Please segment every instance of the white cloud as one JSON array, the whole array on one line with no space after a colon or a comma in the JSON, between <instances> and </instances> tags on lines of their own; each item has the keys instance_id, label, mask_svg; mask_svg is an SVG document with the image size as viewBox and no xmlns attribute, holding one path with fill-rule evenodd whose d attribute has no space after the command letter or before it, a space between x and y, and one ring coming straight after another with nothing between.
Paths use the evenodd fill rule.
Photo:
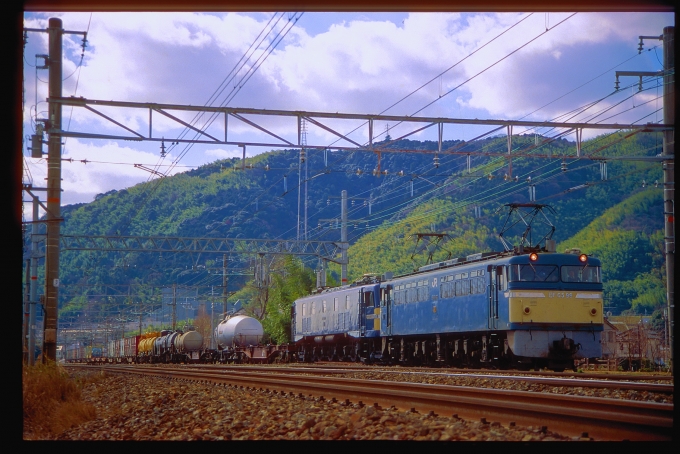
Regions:
<instances>
[{"instance_id":1,"label":"white cloud","mask_svg":"<svg viewBox=\"0 0 680 454\"><path fill-rule=\"evenodd\" d=\"M269 57L249 79L241 74L230 81L231 72L273 15L269 14L135 13L72 13L26 16L25 27L45 28L49 17L61 17L66 30L89 31L86 51L80 69L81 35L64 35L64 95L109 100L203 105L211 99L237 107L378 114L408 95L386 113L409 116L434 100L439 100L418 114L447 117L551 119L612 93L615 70L658 68L662 52L637 54L638 35L659 35L665 26L674 24L673 14L611 13L580 13L555 27L568 13L537 13L512 27L528 14L412 13L396 23L387 19L373 20L373 14L354 15L308 35L305 29L316 17L308 11ZM87 144L69 138L66 158L124 162L128 165L64 163L64 203L90 201L94 195L148 180L149 173L133 168L132 163L157 163L159 144L114 145L97 139ZM46 53L46 33L31 33L26 47L24 135L30 134L37 99L38 117L46 117L47 71L39 69L36 95L34 75L35 54ZM128 135L121 128L83 109L64 108L64 126L75 130ZM180 165L196 166L215 159L240 156L241 148L181 145L171 152L182 157ZM145 135L148 131L149 111L95 108ZM154 133L170 142L183 128L158 113L153 114ZM297 138L296 122L285 119L265 120L262 125L294 142ZM229 140L263 139L265 135L230 118ZM649 90L623 103L630 112L617 118L617 122L634 121L640 110L630 106L656 95ZM334 143L336 137L310 124L308 142ZM220 117L207 131L216 137L223 137L224 120ZM346 134L357 124L330 121L325 123ZM351 135L358 142L367 140L367 127ZM190 121L194 114L172 111L181 120ZM46 167L42 162L31 167L34 177ZM627 94L623 93L597 106L618 102ZM375 124L375 135L384 132L385 124ZM418 135L432 140L435 130ZM661 44L647 39L645 49ZM512 26L510 30L480 50L488 42ZM466 128L450 128L457 134L465 134ZM248 155L264 150L248 146ZM389 131L393 138L401 134L399 128ZM525 47L500 62L519 47Z\"/></svg>"},{"instance_id":2,"label":"white cloud","mask_svg":"<svg viewBox=\"0 0 680 454\"><path fill-rule=\"evenodd\" d=\"M212 160L224 159L236 157L242 157L242 149L232 148L228 149L224 149L220 148L221 149L213 149L205 150L204 154Z\"/></svg>"}]
</instances>

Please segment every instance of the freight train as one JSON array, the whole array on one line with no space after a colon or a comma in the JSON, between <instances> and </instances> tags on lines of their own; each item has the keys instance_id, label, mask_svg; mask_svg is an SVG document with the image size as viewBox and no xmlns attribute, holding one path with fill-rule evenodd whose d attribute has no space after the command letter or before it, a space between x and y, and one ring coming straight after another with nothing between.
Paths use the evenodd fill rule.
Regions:
<instances>
[{"instance_id":1,"label":"freight train","mask_svg":"<svg viewBox=\"0 0 680 454\"><path fill-rule=\"evenodd\" d=\"M510 249L500 235L506 249L501 252L478 253L424 266L412 273L396 276L391 273L365 275L350 285L316 290L310 295L293 301L291 312L291 343L283 345L263 344L263 328L258 320L242 315L227 317L216 328L214 333L217 349L204 348L196 337L190 344L181 340L187 335L167 332L122 339L108 350L109 361L142 362L291 362L346 361L387 364L468 367L517 368L547 368L559 371L575 367L575 361L586 358L593 359L602 357L601 336L604 328L603 307L603 287L600 260L573 248L557 254L551 232L544 237L545 246L524 246L524 240L530 235L533 218L547 205L509 204L510 212L527 207L534 210L529 221L520 246Z\"/></svg>"},{"instance_id":2,"label":"freight train","mask_svg":"<svg viewBox=\"0 0 680 454\"><path fill-rule=\"evenodd\" d=\"M88 347L83 347L78 344L67 346L65 361L71 363L86 363L90 364L111 363L123 364L188 363L255 363L288 362L292 360L288 345L269 345L263 344L264 333L262 325L257 319L242 315L226 316L213 331L217 347L205 346L204 337L196 330L180 331L166 330L125 337L109 341L107 349Z\"/></svg>"},{"instance_id":3,"label":"freight train","mask_svg":"<svg viewBox=\"0 0 680 454\"><path fill-rule=\"evenodd\" d=\"M151 332L139 335L124 337L108 341L106 348L98 347L82 347L78 343L66 346L65 363L87 363L91 364L108 363L164 363L197 362L201 360L200 356L203 352L203 336L196 331L191 330L186 332L178 331L165 330L158 332Z\"/></svg>"}]
</instances>

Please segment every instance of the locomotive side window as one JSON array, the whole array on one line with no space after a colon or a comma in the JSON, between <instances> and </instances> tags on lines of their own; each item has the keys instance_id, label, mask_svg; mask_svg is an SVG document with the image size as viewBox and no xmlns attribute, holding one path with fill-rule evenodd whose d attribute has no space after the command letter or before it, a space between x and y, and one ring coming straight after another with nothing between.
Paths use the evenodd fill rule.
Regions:
<instances>
[{"instance_id":1,"label":"locomotive side window","mask_svg":"<svg viewBox=\"0 0 680 454\"><path fill-rule=\"evenodd\" d=\"M307 314L307 312L306 303L302 303L302 315L304 318Z\"/></svg>"},{"instance_id":2,"label":"locomotive side window","mask_svg":"<svg viewBox=\"0 0 680 454\"><path fill-rule=\"evenodd\" d=\"M350 295L346 295L345 300L345 310L348 310L350 306Z\"/></svg>"},{"instance_id":3,"label":"locomotive side window","mask_svg":"<svg viewBox=\"0 0 680 454\"><path fill-rule=\"evenodd\" d=\"M418 287L417 288L417 302L428 301L429 291L428 281L426 280L422 280L417 283Z\"/></svg>"},{"instance_id":4,"label":"locomotive side window","mask_svg":"<svg viewBox=\"0 0 680 454\"><path fill-rule=\"evenodd\" d=\"M314 315L316 314L316 311L315 302L311 302L311 314Z\"/></svg>"},{"instance_id":5,"label":"locomotive side window","mask_svg":"<svg viewBox=\"0 0 680 454\"><path fill-rule=\"evenodd\" d=\"M454 289L453 282L444 282L440 287L441 294L441 298L450 298L454 296Z\"/></svg>"},{"instance_id":6,"label":"locomotive side window","mask_svg":"<svg viewBox=\"0 0 680 454\"><path fill-rule=\"evenodd\" d=\"M478 293L485 293L486 291L486 284L484 280L484 277L480 277L477 279L478 283Z\"/></svg>"},{"instance_id":7,"label":"locomotive side window","mask_svg":"<svg viewBox=\"0 0 680 454\"><path fill-rule=\"evenodd\" d=\"M467 295L470 294L470 281L466 279L466 280L461 281L461 286L462 286L461 290L461 294L463 295Z\"/></svg>"},{"instance_id":8,"label":"locomotive side window","mask_svg":"<svg viewBox=\"0 0 680 454\"><path fill-rule=\"evenodd\" d=\"M338 311L339 307L339 299L336 297L334 297L334 304L333 311L336 312Z\"/></svg>"},{"instance_id":9,"label":"locomotive side window","mask_svg":"<svg viewBox=\"0 0 680 454\"><path fill-rule=\"evenodd\" d=\"M326 300L323 300L322 303L322 313L325 313L327 309L327 304Z\"/></svg>"},{"instance_id":10,"label":"locomotive side window","mask_svg":"<svg viewBox=\"0 0 680 454\"><path fill-rule=\"evenodd\" d=\"M504 291L502 290L507 290L507 272L504 272L498 276L499 278L499 290Z\"/></svg>"}]
</instances>

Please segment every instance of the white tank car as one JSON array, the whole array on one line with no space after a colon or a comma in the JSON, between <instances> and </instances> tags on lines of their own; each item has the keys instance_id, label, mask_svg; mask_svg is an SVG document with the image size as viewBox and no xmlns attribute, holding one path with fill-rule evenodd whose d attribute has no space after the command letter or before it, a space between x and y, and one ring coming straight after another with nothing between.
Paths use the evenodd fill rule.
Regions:
<instances>
[{"instance_id":1,"label":"white tank car","mask_svg":"<svg viewBox=\"0 0 680 454\"><path fill-rule=\"evenodd\" d=\"M184 353L200 350L203 344L203 336L199 332L195 331L189 331L179 336L179 337L175 342L175 346L178 351Z\"/></svg>"},{"instance_id":2,"label":"white tank car","mask_svg":"<svg viewBox=\"0 0 680 454\"><path fill-rule=\"evenodd\" d=\"M264 332L261 324L257 319L247 316L239 315L224 319L216 328L214 333L218 346L223 349L235 347L241 347L259 344L262 338Z\"/></svg>"}]
</instances>

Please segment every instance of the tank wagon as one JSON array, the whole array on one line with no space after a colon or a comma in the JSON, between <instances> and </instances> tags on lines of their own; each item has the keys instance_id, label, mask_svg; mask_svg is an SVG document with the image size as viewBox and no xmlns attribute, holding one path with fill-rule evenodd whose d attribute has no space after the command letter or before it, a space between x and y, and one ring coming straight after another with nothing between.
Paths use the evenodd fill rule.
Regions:
<instances>
[{"instance_id":1,"label":"tank wagon","mask_svg":"<svg viewBox=\"0 0 680 454\"><path fill-rule=\"evenodd\" d=\"M210 358L205 358L213 362L228 363L261 363L284 362L290 361L289 345L272 345L263 343L264 331L262 325L257 319L243 315L227 316L215 329L214 336L217 346L216 350L211 351Z\"/></svg>"},{"instance_id":2,"label":"tank wagon","mask_svg":"<svg viewBox=\"0 0 680 454\"><path fill-rule=\"evenodd\" d=\"M199 362L204 354L203 337L199 332L192 330L186 332L165 330L158 332L153 332L111 340L108 343L104 355L104 349L82 347L77 343L66 347L65 362L97 363L101 362L114 363L180 363Z\"/></svg>"}]
</instances>

